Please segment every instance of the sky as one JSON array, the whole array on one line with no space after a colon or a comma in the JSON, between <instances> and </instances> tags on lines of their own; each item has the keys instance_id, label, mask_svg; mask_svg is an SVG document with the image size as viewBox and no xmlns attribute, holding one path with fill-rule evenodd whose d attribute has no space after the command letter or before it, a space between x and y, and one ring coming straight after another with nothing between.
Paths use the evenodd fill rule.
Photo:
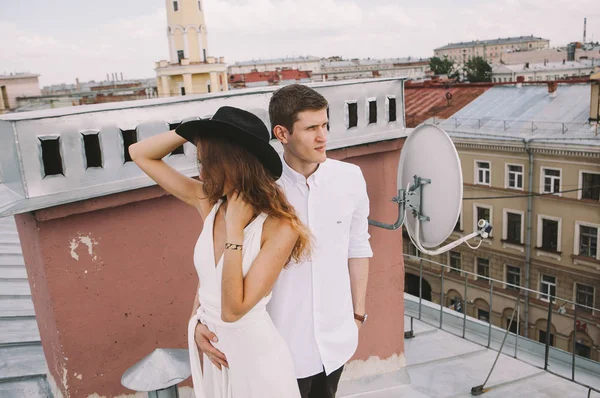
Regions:
<instances>
[{"instance_id":1,"label":"sky","mask_svg":"<svg viewBox=\"0 0 600 398\"><path fill-rule=\"evenodd\" d=\"M208 34L208 55L225 57L227 63L247 60L306 55L324 57L337 55L348 58L431 57L435 48L453 42L514 36L534 35L549 39L552 47L583 39L583 20L586 16L588 40L600 41L600 7L597 0L278 0L203 0ZM125 78L155 78L154 63L169 56L167 36L166 0L53 0L38 0L16 1L0 0L0 73L28 72L40 74L40 85L74 83L77 77L82 81L105 80L107 73L123 73Z\"/></svg>"}]
</instances>

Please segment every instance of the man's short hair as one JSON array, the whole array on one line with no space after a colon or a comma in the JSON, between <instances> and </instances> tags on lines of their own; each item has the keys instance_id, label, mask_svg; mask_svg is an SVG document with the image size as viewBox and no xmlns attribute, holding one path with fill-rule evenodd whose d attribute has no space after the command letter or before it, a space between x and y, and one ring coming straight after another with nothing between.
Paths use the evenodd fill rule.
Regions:
<instances>
[{"instance_id":1,"label":"man's short hair","mask_svg":"<svg viewBox=\"0 0 600 398\"><path fill-rule=\"evenodd\" d=\"M313 89L304 85L298 84L291 84L276 91L271 98L269 106L269 114L272 130L277 124L287 128L290 133L292 133L294 123L298 120L298 114L303 111L312 110L316 111L327 108L328 104L326 99L319 93Z\"/></svg>"}]
</instances>

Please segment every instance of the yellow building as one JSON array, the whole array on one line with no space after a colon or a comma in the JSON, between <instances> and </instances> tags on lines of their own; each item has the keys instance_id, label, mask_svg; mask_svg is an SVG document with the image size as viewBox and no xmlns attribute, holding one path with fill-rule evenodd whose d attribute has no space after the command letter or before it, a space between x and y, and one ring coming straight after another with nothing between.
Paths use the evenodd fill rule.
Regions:
<instances>
[{"instance_id":1,"label":"yellow building","mask_svg":"<svg viewBox=\"0 0 600 398\"><path fill-rule=\"evenodd\" d=\"M535 341L545 343L550 296L553 303L549 343L557 349L600 361L600 141L596 133L597 124L588 118L590 110L595 114L598 101L597 85L583 84L533 85L493 87L441 125L451 136L457 148L462 166L464 189L462 212L450 240L455 240L475 230L478 219L487 219L494 228L490 237L475 251L464 245L440 256L421 255L405 260L407 289L418 296L420 264L423 264L423 298L454 308L468 315L504 328L508 328L519 288L524 287L536 291L522 297L518 321L511 324L510 330ZM405 238L405 254L417 255L415 247ZM458 269L451 272L441 272L441 268L429 260ZM481 280L479 276L496 279L492 291L487 280Z\"/></svg>"},{"instance_id":2,"label":"yellow building","mask_svg":"<svg viewBox=\"0 0 600 398\"><path fill-rule=\"evenodd\" d=\"M204 19L203 0L166 0L169 47L169 61L163 60L156 63L158 95L162 97L228 91L227 68L223 57L218 58L209 56L206 24Z\"/></svg>"}]
</instances>

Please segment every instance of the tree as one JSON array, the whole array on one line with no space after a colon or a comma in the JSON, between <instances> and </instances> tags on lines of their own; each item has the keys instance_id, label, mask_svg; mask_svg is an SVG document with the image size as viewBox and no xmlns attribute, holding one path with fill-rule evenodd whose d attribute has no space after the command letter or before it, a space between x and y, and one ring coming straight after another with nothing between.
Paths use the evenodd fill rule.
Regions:
<instances>
[{"instance_id":1,"label":"tree","mask_svg":"<svg viewBox=\"0 0 600 398\"><path fill-rule=\"evenodd\" d=\"M435 75L441 75L450 73L452 69L454 62L446 57L442 58L436 57L432 57L429 62L429 68L433 71Z\"/></svg>"},{"instance_id":2,"label":"tree","mask_svg":"<svg viewBox=\"0 0 600 398\"><path fill-rule=\"evenodd\" d=\"M468 60L465 66L465 70L467 75L467 80L471 82L487 82L491 81L492 66L487 62L483 57L477 56Z\"/></svg>"}]
</instances>

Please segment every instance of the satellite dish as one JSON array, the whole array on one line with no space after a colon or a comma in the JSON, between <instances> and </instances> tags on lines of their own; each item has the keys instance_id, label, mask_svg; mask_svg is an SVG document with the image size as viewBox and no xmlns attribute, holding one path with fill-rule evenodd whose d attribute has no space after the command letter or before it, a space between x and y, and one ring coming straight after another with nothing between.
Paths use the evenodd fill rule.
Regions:
<instances>
[{"instance_id":1,"label":"satellite dish","mask_svg":"<svg viewBox=\"0 0 600 398\"><path fill-rule=\"evenodd\" d=\"M436 125L425 124L416 128L407 139L401 152L397 178L398 187L398 196L392 199L398 206L399 213L397 223L389 224L369 220L370 225L392 230L398 229L405 223L410 238L420 251L432 255L437 255L445 252L472 238L479 236L486 239L493 228L484 220L479 220L478 230L437 250L428 250L443 243L453 231L460 214L463 195L463 184L461 163L453 143L447 133Z\"/></svg>"},{"instance_id":2,"label":"satellite dish","mask_svg":"<svg viewBox=\"0 0 600 398\"><path fill-rule=\"evenodd\" d=\"M414 176L419 176L427 179L423 184L421 199L421 214L428 218L426 223L421 226L421 235L419 239L423 247L436 247L445 241L451 234L460 215L463 193L463 183L460 159L450 138L442 129L434 125L426 124L415 129L405 142L401 153L397 176L398 190L405 188L416 182ZM410 235L416 238L415 230L418 218L409 213L405 223L407 229Z\"/></svg>"}]
</instances>

